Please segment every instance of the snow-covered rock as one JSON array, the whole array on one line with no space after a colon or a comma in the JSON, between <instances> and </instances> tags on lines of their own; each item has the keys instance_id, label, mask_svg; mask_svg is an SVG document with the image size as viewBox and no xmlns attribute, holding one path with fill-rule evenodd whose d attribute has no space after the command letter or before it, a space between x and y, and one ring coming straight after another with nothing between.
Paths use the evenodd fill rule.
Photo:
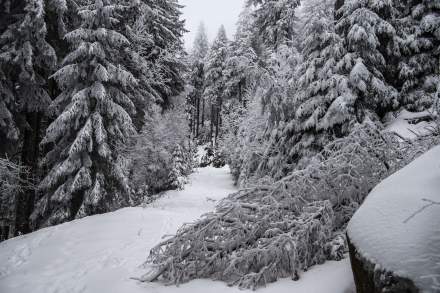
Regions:
<instances>
[{"instance_id":1,"label":"snow-covered rock","mask_svg":"<svg viewBox=\"0 0 440 293\"><path fill-rule=\"evenodd\" d=\"M387 289L391 292L436 292L440 292L440 147L436 147L431 150L400 171L386 179L373 190L348 225L348 235L352 245L351 253L355 276L359 292L382 292ZM364 273L359 274L359 270L365 269Z\"/></svg>"}]
</instances>

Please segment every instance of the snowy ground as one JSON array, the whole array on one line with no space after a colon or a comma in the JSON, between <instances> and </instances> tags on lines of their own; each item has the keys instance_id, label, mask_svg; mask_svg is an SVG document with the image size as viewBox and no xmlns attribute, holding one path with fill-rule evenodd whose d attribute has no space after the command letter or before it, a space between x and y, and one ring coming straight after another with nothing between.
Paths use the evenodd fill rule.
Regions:
<instances>
[{"instance_id":1,"label":"snowy ground","mask_svg":"<svg viewBox=\"0 0 440 293\"><path fill-rule=\"evenodd\" d=\"M213 209L216 201L235 191L228 169L203 168L191 176L191 183L185 190L168 192L163 198L146 208L128 208L112 213L90 217L61 225L41 230L31 234L0 243L0 293L7 293L122 293L204 293L209 288L210 293L223 293L244 292L234 288L229 288L224 283L207 280L197 280L178 287L167 287L157 283L147 284L137 282L129 278L142 276L146 271L142 266L150 249L159 242L164 234L172 234L184 223L194 220L204 213ZM257 292L298 293L343 293L354 292L352 276L348 260L340 262L329 262L321 266L316 266L302 276L300 281L282 280Z\"/></svg>"}]
</instances>

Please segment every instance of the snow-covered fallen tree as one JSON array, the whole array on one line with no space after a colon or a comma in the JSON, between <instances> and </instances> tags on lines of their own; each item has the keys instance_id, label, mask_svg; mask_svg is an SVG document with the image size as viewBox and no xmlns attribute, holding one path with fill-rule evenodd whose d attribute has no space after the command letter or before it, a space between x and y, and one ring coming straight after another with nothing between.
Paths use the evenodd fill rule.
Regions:
<instances>
[{"instance_id":1,"label":"snow-covered fallen tree","mask_svg":"<svg viewBox=\"0 0 440 293\"><path fill-rule=\"evenodd\" d=\"M376 184L406 163L410 158L404 154L403 144L417 144L395 140L393 135L384 133L373 122L367 122L361 125L357 125L349 136L335 141L327 146L322 153L312 159L305 169L295 171L275 184L267 186L257 186L239 191L220 202L215 212L206 214L203 218L193 223L185 225L172 237L164 241L152 249L147 262L152 264L152 269L141 279L145 281L162 280L171 284L179 284L197 278L209 278L221 280L240 287L253 289L284 277L298 278L299 272L324 261L341 259L347 250L344 232L347 223L367 195Z\"/></svg>"}]
</instances>

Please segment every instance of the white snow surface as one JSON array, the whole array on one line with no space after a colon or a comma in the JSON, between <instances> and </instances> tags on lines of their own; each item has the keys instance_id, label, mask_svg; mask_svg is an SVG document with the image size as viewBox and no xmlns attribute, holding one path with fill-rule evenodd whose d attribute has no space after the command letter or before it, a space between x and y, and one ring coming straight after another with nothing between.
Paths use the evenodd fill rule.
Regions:
<instances>
[{"instance_id":1,"label":"white snow surface","mask_svg":"<svg viewBox=\"0 0 440 293\"><path fill-rule=\"evenodd\" d=\"M348 235L363 257L378 265L377 269L385 269L403 277L407 277L414 281L416 286L425 292L440 292L440 146L434 148L395 174L383 181L370 193L365 202L350 221L348 228ZM433 201L439 203L430 205Z\"/></svg>"},{"instance_id":2,"label":"white snow surface","mask_svg":"<svg viewBox=\"0 0 440 293\"><path fill-rule=\"evenodd\" d=\"M201 169L191 176L190 181L185 190L167 192L164 197L147 207L126 208L112 213L94 216L37 231L31 234L19 237L0 243L0 293L7 293L188 293L233 293L244 292L234 287L228 287L225 283L208 280L196 280L178 287L164 285L160 283L141 283L132 279L143 275L148 270L143 265L150 249L160 242L163 235L175 233L182 224L195 220L205 213L214 209L216 202L236 190L232 183L228 168L217 169L209 167ZM302 275L300 281L282 280L259 290L259 292L300 293L343 293L354 292L354 285L348 259L340 262L328 262L323 265L314 267Z\"/></svg>"},{"instance_id":3,"label":"white snow surface","mask_svg":"<svg viewBox=\"0 0 440 293\"><path fill-rule=\"evenodd\" d=\"M412 140L416 139L419 136L425 136L431 134L435 126L435 121L418 121L418 120L428 116L434 117L433 111L410 112L406 110L402 110L399 112L388 116L385 122L386 125L385 132L391 132L395 133L399 135L405 139Z\"/></svg>"}]
</instances>

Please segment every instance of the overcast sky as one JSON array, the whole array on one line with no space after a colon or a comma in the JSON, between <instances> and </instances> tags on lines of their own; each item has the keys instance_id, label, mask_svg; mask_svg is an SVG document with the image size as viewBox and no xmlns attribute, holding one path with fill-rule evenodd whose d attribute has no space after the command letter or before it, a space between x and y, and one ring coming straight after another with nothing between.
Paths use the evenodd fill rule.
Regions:
<instances>
[{"instance_id":1,"label":"overcast sky","mask_svg":"<svg viewBox=\"0 0 440 293\"><path fill-rule=\"evenodd\" d=\"M221 24L225 26L229 40L231 39L235 32L235 25L244 4L245 0L178 0L181 4L186 6L183 10L183 18L186 19L186 27L190 32L185 35L185 44L186 48L191 48L193 43L195 33L197 32L200 22L204 22L208 33L209 40L212 41L215 37Z\"/></svg>"}]
</instances>

